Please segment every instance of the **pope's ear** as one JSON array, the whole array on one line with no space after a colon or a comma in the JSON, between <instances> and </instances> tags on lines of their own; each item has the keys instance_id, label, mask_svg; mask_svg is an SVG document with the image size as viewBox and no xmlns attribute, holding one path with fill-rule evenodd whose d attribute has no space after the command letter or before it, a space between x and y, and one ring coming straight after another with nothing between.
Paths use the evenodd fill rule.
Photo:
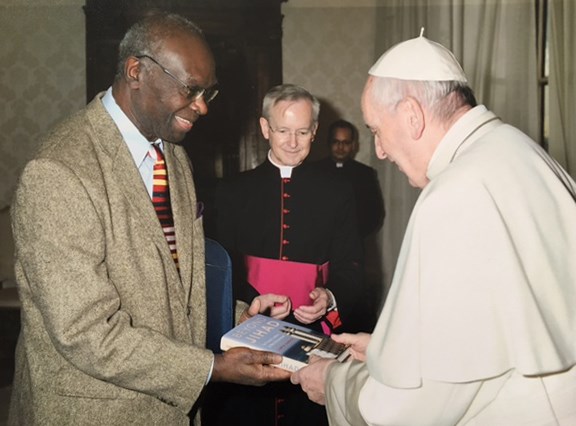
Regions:
<instances>
[{"instance_id":1,"label":"pope's ear","mask_svg":"<svg viewBox=\"0 0 576 426\"><path fill-rule=\"evenodd\" d=\"M405 122L408 128L410 136L415 140L421 137L425 127L425 120L424 111L421 104L414 97L408 97L403 100L399 106L401 109L404 115Z\"/></svg>"},{"instance_id":2,"label":"pope's ear","mask_svg":"<svg viewBox=\"0 0 576 426\"><path fill-rule=\"evenodd\" d=\"M268 121L266 118L262 117L260 117L259 122L261 130L263 137L267 140L269 140L270 129L269 126Z\"/></svg>"}]
</instances>

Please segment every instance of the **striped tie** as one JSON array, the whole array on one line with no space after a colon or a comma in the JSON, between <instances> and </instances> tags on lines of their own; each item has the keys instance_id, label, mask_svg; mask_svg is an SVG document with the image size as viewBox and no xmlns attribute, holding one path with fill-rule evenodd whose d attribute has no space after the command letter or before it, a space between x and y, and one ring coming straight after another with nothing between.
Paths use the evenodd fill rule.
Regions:
<instances>
[{"instance_id":1,"label":"striped tie","mask_svg":"<svg viewBox=\"0 0 576 426\"><path fill-rule=\"evenodd\" d=\"M167 169L163 154L156 144L152 146L156 154L156 159L153 172L153 190L152 201L159 220L170 249L174 261L178 269L178 257L176 247L175 229L170 200L170 195Z\"/></svg>"}]
</instances>

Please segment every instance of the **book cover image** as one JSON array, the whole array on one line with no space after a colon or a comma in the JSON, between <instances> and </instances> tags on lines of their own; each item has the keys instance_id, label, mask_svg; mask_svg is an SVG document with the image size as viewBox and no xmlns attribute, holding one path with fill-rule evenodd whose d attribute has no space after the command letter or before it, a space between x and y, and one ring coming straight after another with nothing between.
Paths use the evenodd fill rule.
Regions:
<instances>
[{"instance_id":1,"label":"book cover image","mask_svg":"<svg viewBox=\"0 0 576 426\"><path fill-rule=\"evenodd\" d=\"M296 371L307 364L310 356L312 355L344 361L349 355L346 346L335 342L328 336L305 327L279 320L263 315L255 315L228 332L221 338L221 350L227 350L234 347L242 346L253 349L277 353L283 356L283 362L278 367L291 371Z\"/></svg>"}]
</instances>

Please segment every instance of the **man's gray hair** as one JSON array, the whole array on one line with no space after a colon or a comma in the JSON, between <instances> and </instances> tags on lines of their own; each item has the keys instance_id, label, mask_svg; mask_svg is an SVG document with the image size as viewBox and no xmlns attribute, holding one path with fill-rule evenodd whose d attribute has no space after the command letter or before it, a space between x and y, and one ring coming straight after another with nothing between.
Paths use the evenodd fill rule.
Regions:
<instances>
[{"instance_id":1,"label":"man's gray hair","mask_svg":"<svg viewBox=\"0 0 576 426\"><path fill-rule=\"evenodd\" d=\"M313 123L317 124L320 110L320 103L317 98L305 89L299 86L292 84L282 84L274 87L267 92L263 100L262 115L265 119L269 120L272 107L273 107L278 103L282 101L292 101L307 100L312 103Z\"/></svg>"},{"instance_id":2,"label":"man's gray hair","mask_svg":"<svg viewBox=\"0 0 576 426\"><path fill-rule=\"evenodd\" d=\"M116 74L116 78L120 78L123 74L124 70L124 64L129 57L143 55L156 56L157 48L163 40L181 32L187 32L204 39L203 31L193 22L179 15L173 13L155 12L132 25L123 38L119 46L119 50Z\"/></svg>"}]
</instances>

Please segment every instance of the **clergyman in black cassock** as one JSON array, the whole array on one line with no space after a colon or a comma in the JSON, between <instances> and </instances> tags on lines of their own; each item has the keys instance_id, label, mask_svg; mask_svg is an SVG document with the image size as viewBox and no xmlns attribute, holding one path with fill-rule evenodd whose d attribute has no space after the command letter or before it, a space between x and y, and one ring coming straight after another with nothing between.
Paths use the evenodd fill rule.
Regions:
<instances>
[{"instance_id":1,"label":"clergyman in black cassock","mask_svg":"<svg viewBox=\"0 0 576 426\"><path fill-rule=\"evenodd\" d=\"M311 322L304 321L303 325L327 332L354 332L368 330L364 316L367 304L362 277L362 248L356 225L356 207L352 186L343 179L310 166L305 160L316 130L319 105L317 100L305 90L291 85L284 85L272 89L264 100L263 113L260 123L264 137L269 140L271 149L266 160L256 168L224 181L216 191L217 238L229 252L232 258L236 298L248 302L263 291L274 293L275 286L287 283L295 287L311 283L322 289L322 297L328 297L329 303L324 302L320 314ZM230 386L229 393L223 391L212 419L213 424L235 424L240 418L249 425L328 425L324 407L311 403L300 389L288 383L279 383L274 385L251 389L239 386ZM292 312L285 320L300 324L301 314L293 302ZM272 271L260 276L254 271L262 268L271 265ZM275 265L282 273L273 274Z\"/></svg>"}]
</instances>

